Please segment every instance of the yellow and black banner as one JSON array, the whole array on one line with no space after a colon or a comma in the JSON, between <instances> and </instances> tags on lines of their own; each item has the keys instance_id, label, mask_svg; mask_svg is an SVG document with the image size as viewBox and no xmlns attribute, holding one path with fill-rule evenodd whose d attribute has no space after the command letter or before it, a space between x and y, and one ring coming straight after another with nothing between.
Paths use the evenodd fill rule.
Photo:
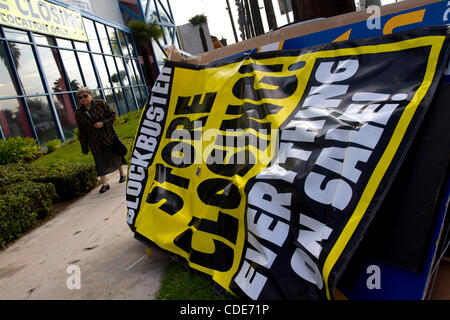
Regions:
<instances>
[{"instance_id":1,"label":"yellow and black banner","mask_svg":"<svg viewBox=\"0 0 450 320\"><path fill-rule=\"evenodd\" d=\"M195 66L167 61L155 85L142 115L134 143L127 185L127 221L137 238L185 259L191 267L211 276L214 281L228 291L254 299L332 299L337 282L383 200L428 107L444 69L449 49L446 28L436 27L405 32L383 37L335 43L306 49L259 53L205 66Z\"/></svg>"},{"instance_id":2,"label":"yellow and black banner","mask_svg":"<svg viewBox=\"0 0 450 320\"><path fill-rule=\"evenodd\" d=\"M31 31L85 42L88 41L81 15L79 12L45 1L31 0L0 0L0 24L21 29L25 29Z\"/></svg>"}]
</instances>

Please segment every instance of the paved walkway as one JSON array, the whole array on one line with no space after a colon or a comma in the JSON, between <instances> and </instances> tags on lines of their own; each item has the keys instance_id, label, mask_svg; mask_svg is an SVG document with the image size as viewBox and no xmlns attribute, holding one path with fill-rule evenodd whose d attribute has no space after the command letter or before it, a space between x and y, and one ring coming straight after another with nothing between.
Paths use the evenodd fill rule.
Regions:
<instances>
[{"instance_id":1,"label":"paved walkway","mask_svg":"<svg viewBox=\"0 0 450 320\"><path fill-rule=\"evenodd\" d=\"M0 253L0 299L155 299L160 287L160 279L165 273L168 257L154 250L149 258L146 254L145 246L133 238L133 234L126 223L125 183L118 184L119 173L107 175L111 189L102 195L98 193L99 187L75 202L45 224L37 228L17 241ZM69 274L66 270L71 264L80 268L80 289L68 289L66 282L70 276L69 284L76 285L75 277L77 273Z\"/></svg>"}]
</instances>

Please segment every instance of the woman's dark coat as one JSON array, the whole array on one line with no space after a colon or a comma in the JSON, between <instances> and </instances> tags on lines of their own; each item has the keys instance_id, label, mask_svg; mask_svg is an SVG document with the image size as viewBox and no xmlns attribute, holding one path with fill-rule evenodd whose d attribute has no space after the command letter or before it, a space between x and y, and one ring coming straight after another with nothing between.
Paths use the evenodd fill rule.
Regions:
<instances>
[{"instance_id":1,"label":"woman's dark coat","mask_svg":"<svg viewBox=\"0 0 450 320\"><path fill-rule=\"evenodd\" d=\"M92 153L99 153L107 147L112 145L115 133L113 128L113 124L116 117L115 112L109 108L105 101L101 100L92 100L93 102L91 108L92 121L89 116L86 108L82 105L76 112L76 120L79 131L79 139L81 144L82 152L87 154L90 148ZM95 128L94 123L104 121L104 126L99 129Z\"/></svg>"}]
</instances>

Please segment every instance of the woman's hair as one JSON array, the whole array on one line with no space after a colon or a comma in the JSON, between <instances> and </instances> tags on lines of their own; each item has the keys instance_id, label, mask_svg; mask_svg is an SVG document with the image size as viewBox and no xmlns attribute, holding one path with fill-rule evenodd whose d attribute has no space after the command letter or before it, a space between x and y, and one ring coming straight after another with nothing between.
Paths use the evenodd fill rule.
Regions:
<instances>
[{"instance_id":1,"label":"woman's hair","mask_svg":"<svg viewBox=\"0 0 450 320\"><path fill-rule=\"evenodd\" d=\"M79 97L80 94L85 93L86 93L92 96L92 92L91 89L90 89L86 87L84 87L80 88L77 92L76 97Z\"/></svg>"}]
</instances>

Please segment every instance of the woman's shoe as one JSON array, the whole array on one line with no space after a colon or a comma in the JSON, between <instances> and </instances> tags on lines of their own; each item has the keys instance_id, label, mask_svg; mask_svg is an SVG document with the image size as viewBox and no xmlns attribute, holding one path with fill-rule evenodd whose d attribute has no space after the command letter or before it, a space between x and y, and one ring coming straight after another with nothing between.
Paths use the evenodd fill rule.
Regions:
<instances>
[{"instance_id":1,"label":"woman's shoe","mask_svg":"<svg viewBox=\"0 0 450 320\"><path fill-rule=\"evenodd\" d=\"M109 184L105 185L102 185L101 190L100 188L99 193L103 193L110 189L110 188Z\"/></svg>"},{"instance_id":2,"label":"woman's shoe","mask_svg":"<svg viewBox=\"0 0 450 320\"><path fill-rule=\"evenodd\" d=\"M122 183L126 181L126 177L127 177L125 174L124 176L120 176L119 183Z\"/></svg>"}]
</instances>

